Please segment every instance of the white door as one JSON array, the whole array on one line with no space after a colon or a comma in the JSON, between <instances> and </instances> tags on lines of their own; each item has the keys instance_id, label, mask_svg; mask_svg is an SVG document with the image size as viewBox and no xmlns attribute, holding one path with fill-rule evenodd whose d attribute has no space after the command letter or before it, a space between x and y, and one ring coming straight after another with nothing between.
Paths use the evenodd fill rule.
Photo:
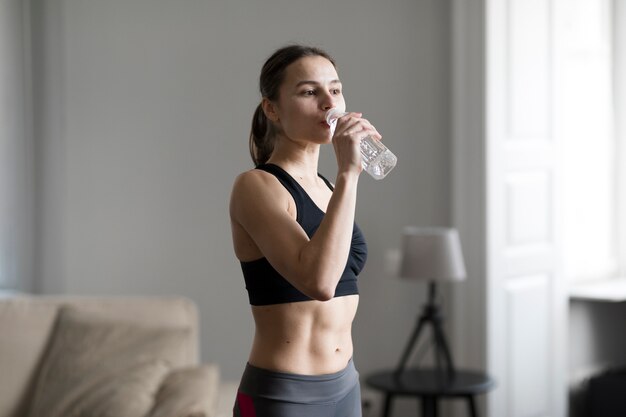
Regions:
<instances>
[{"instance_id":1,"label":"white door","mask_svg":"<svg viewBox=\"0 0 626 417\"><path fill-rule=\"evenodd\" d=\"M490 397L489 408L491 416L526 417L564 416L566 392L566 353L563 343L567 326L567 297L562 277L559 272L559 243L558 214L559 176L555 127L555 80L558 75L557 52L559 0L488 0L486 12L486 98L486 216L487 256L486 262L487 320L487 367L499 381L500 388Z\"/></svg>"},{"instance_id":2,"label":"white door","mask_svg":"<svg viewBox=\"0 0 626 417\"><path fill-rule=\"evenodd\" d=\"M559 268L559 245L558 218L559 172L554 121L557 33L558 2L567 0L467 0L476 7L469 7L465 0L457 0L453 10L455 67L454 72L455 104L454 131L454 222L460 231L469 266L468 287L455 290L453 313L453 338L462 363L484 367L497 380L497 386L487 397L487 415L494 417L564 417L566 413L566 358L567 298ZM475 248L482 249L482 259Z\"/></svg>"}]
</instances>

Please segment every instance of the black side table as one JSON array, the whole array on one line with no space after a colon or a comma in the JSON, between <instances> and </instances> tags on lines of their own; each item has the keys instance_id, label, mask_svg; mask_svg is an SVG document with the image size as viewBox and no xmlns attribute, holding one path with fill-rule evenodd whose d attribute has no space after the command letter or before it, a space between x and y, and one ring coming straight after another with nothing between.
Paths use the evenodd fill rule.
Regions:
<instances>
[{"instance_id":1,"label":"black side table","mask_svg":"<svg viewBox=\"0 0 626 417\"><path fill-rule=\"evenodd\" d=\"M452 397L462 397L467 399L470 417L478 417L474 396L490 391L495 385L495 381L485 373L472 371L457 370L455 378L447 381L444 374L433 369L407 369L397 378L393 370L377 372L366 378L367 386L385 392L384 417L390 417L391 403L394 396L415 396L421 399L423 417L437 417L437 403L439 398Z\"/></svg>"}]
</instances>

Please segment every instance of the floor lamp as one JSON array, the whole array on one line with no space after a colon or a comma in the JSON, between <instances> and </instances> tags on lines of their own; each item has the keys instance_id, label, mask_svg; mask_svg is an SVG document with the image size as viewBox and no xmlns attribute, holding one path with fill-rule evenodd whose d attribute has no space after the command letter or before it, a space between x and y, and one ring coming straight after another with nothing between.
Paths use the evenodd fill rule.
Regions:
<instances>
[{"instance_id":1,"label":"floor lamp","mask_svg":"<svg viewBox=\"0 0 626 417\"><path fill-rule=\"evenodd\" d=\"M402 260L399 274L402 278L429 281L428 301L423 309L395 372L396 377L400 377L407 365L408 360L423 329L427 327L432 327L433 340L435 349L436 371L450 379L455 377L455 367L450 349L442 327L443 319L437 300L437 283L453 281L460 281L466 279L466 271L458 232L454 229L433 227L429 228L405 227L403 235Z\"/></svg>"}]
</instances>

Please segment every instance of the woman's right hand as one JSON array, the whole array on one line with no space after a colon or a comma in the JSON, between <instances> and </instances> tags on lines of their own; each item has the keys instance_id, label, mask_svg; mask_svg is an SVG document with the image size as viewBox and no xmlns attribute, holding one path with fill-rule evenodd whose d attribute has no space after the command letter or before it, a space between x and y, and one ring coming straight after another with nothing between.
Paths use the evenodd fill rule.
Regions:
<instances>
[{"instance_id":1,"label":"woman's right hand","mask_svg":"<svg viewBox=\"0 0 626 417\"><path fill-rule=\"evenodd\" d=\"M332 140L337 160L339 173L344 172L355 172L359 175L362 170L360 147L360 143L362 139L368 136L380 140L381 136L372 124L367 120L363 118L361 113L350 112L338 118L336 128Z\"/></svg>"}]
</instances>

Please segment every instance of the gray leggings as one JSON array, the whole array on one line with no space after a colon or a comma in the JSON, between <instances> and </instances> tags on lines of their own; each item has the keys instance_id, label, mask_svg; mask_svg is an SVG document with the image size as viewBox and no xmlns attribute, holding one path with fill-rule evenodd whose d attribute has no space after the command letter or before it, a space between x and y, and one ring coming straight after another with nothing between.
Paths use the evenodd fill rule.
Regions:
<instances>
[{"instance_id":1,"label":"gray leggings","mask_svg":"<svg viewBox=\"0 0 626 417\"><path fill-rule=\"evenodd\" d=\"M359 377L351 358L346 368L336 373L323 375L303 375L270 371L247 364L238 390L233 412L234 417L362 417Z\"/></svg>"}]
</instances>

